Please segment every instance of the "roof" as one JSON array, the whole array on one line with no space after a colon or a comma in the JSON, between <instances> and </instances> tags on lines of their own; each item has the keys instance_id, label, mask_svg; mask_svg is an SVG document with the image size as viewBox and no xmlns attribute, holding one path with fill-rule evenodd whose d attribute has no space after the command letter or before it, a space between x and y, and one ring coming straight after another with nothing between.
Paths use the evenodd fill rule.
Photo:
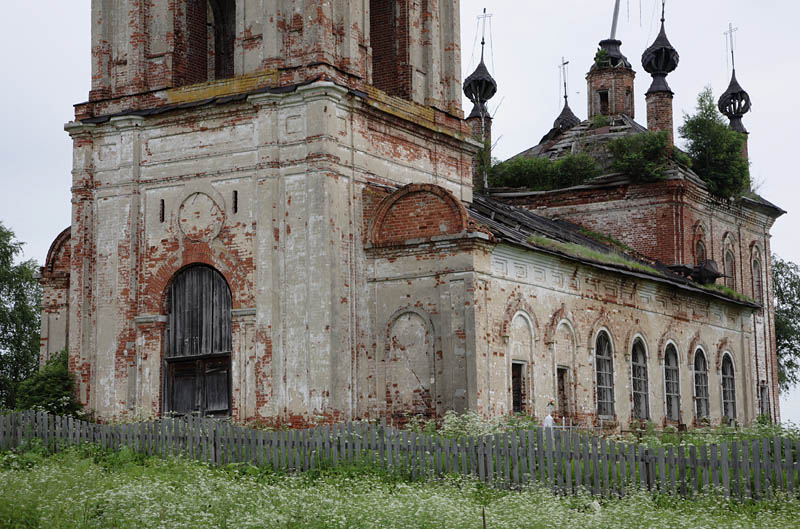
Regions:
<instances>
[{"instance_id":1,"label":"roof","mask_svg":"<svg viewBox=\"0 0 800 529\"><path fill-rule=\"evenodd\" d=\"M505 204L484 195L475 194L472 203L465 205L471 217L478 223L487 227L498 241L540 252L548 253L600 269L671 285L682 290L708 296L752 308L760 308L758 304L733 297L703 286L675 273L662 263L648 260L632 251L624 252L591 236L592 234L579 226L563 220L555 220L538 215L526 209Z\"/></svg>"}]
</instances>

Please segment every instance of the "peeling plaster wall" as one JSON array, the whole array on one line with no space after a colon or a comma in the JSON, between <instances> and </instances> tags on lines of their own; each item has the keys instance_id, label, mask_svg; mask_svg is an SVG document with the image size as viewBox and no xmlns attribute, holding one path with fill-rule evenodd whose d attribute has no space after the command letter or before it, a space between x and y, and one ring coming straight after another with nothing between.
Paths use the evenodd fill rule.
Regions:
<instances>
[{"instance_id":1,"label":"peeling plaster wall","mask_svg":"<svg viewBox=\"0 0 800 529\"><path fill-rule=\"evenodd\" d=\"M75 145L72 244L70 267L70 364L80 381L80 398L103 417L137 413L159 413L163 405L162 343L166 321L165 290L174 274L189 263L207 263L221 272L231 288L233 308L232 390L234 418L303 422L315 416L353 417L370 413L358 404L363 360L372 349L373 322L365 293L367 261L363 248L362 189L369 183L397 186L412 182L438 183L464 199L471 198L471 147L451 132L443 133L388 113L332 83L318 82L289 93L252 96L245 101L143 117L119 117L100 125L72 123L67 126ZM433 353L433 333L428 341L403 345Z\"/></svg>"},{"instance_id":2,"label":"peeling plaster wall","mask_svg":"<svg viewBox=\"0 0 800 529\"><path fill-rule=\"evenodd\" d=\"M668 341L675 342L680 356L681 422L691 424L694 419L692 364L694 351L701 347L708 356L711 422L721 421L721 361L723 352L731 352L736 366L736 393L738 420L747 424L756 418L756 409L751 309L678 292L672 287L595 269L556 257L500 245L493 252L478 257L475 294L477 409L488 415L506 414L511 408L511 390L508 363L528 347L528 337L518 332L514 323L520 314L533 325L532 384L529 395L536 416L544 417L549 399L557 400L555 369L559 365L568 365L574 377L571 388L575 420L596 423L596 410L594 349L597 333L602 329L608 332L612 340L616 422L625 428L632 420L632 406L630 354L635 337L642 337L647 349L650 419L663 425L665 413L663 354Z\"/></svg>"}]
</instances>

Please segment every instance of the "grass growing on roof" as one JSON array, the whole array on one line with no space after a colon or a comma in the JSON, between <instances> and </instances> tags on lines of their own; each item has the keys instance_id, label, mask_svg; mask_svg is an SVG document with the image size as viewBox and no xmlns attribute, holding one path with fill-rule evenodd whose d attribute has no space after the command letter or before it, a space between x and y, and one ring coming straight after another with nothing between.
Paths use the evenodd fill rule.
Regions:
<instances>
[{"instance_id":1,"label":"grass growing on roof","mask_svg":"<svg viewBox=\"0 0 800 529\"><path fill-rule=\"evenodd\" d=\"M613 265L633 271L643 272L648 274L666 277L662 272L655 268L646 264L634 261L618 254L600 252L575 243L565 243L541 236L533 235L528 238L528 242L540 247L559 252L570 256L593 261L603 264Z\"/></svg>"},{"instance_id":2,"label":"grass growing on roof","mask_svg":"<svg viewBox=\"0 0 800 529\"><path fill-rule=\"evenodd\" d=\"M756 303L755 300L730 288L726 286L714 283L703 285L703 287L708 290L712 290L722 294L728 297L734 298L745 302L752 303Z\"/></svg>"}]
</instances>

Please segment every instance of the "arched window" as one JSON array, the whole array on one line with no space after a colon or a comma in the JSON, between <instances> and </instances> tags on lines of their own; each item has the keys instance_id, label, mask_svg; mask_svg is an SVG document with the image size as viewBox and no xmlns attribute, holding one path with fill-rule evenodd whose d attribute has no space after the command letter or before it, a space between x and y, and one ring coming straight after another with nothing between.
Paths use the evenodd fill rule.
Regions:
<instances>
[{"instance_id":1,"label":"arched window","mask_svg":"<svg viewBox=\"0 0 800 529\"><path fill-rule=\"evenodd\" d=\"M757 256L753 261L752 265L753 281L753 290L754 298L758 303L763 304L763 289L761 267L760 261Z\"/></svg>"},{"instance_id":2,"label":"arched window","mask_svg":"<svg viewBox=\"0 0 800 529\"><path fill-rule=\"evenodd\" d=\"M709 417L709 399L708 376L707 363L705 355L700 348L695 352L694 365L694 379L695 393L696 415L697 421Z\"/></svg>"},{"instance_id":3,"label":"arched window","mask_svg":"<svg viewBox=\"0 0 800 529\"><path fill-rule=\"evenodd\" d=\"M734 368L730 355L726 354L723 359L722 366L722 392L723 416L733 422L736 418L735 385Z\"/></svg>"},{"instance_id":4,"label":"arched window","mask_svg":"<svg viewBox=\"0 0 800 529\"><path fill-rule=\"evenodd\" d=\"M695 264L699 265L706 260L706 252L705 247L702 241L698 240L695 247Z\"/></svg>"},{"instance_id":5,"label":"arched window","mask_svg":"<svg viewBox=\"0 0 800 529\"><path fill-rule=\"evenodd\" d=\"M176 27L176 36L175 85L179 86L232 77L234 73L234 56L236 0L186 0L183 9L176 11L184 14L185 20Z\"/></svg>"},{"instance_id":6,"label":"arched window","mask_svg":"<svg viewBox=\"0 0 800 529\"><path fill-rule=\"evenodd\" d=\"M633 397L634 417L638 419L649 419L649 401L647 360L644 343L641 339L637 338L634 342L632 353L632 369Z\"/></svg>"},{"instance_id":7,"label":"arched window","mask_svg":"<svg viewBox=\"0 0 800 529\"><path fill-rule=\"evenodd\" d=\"M731 289L735 289L735 264L733 252L730 250L726 250L724 260L725 287L726 286Z\"/></svg>"},{"instance_id":8,"label":"arched window","mask_svg":"<svg viewBox=\"0 0 800 529\"><path fill-rule=\"evenodd\" d=\"M614 393L612 348L610 338L605 331L601 331L598 335L596 341L596 358L597 396L597 410L598 416L605 417L610 417L614 416Z\"/></svg>"},{"instance_id":9,"label":"arched window","mask_svg":"<svg viewBox=\"0 0 800 529\"><path fill-rule=\"evenodd\" d=\"M165 354L166 373L165 382L165 411L181 415L195 413L202 415L228 415L230 411L230 360L232 339L231 292L223 276L213 268L203 265L193 265L179 272L173 279L169 287L167 298L168 321L166 333Z\"/></svg>"},{"instance_id":10,"label":"arched window","mask_svg":"<svg viewBox=\"0 0 800 529\"><path fill-rule=\"evenodd\" d=\"M665 390L666 404L666 415L668 420L675 421L680 421L680 395L679 374L677 350L673 344L668 344L665 352L664 365Z\"/></svg>"}]
</instances>

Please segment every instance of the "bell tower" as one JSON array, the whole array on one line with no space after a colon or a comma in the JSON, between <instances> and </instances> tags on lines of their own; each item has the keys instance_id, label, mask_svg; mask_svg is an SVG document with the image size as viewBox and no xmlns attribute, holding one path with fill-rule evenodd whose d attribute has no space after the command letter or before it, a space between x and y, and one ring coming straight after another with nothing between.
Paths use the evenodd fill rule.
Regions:
<instances>
[{"instance_id":1,"label":"bell tower","mask_svg":"<svg viewBox=\"0 0 800 529\"><path fill-rule=\"evenodd\" d=\"M261 2L245 0L92 0L92 83L88 101L76 106L75 120L64 126L74 142L72 226L60 238L59 248L68 248L68 338L52 336L51 347L69 346L70 368L80 381L80 398L101 417L210 410L244 420L303 421L315 416L350 418L369 415L376 391L370 386L376 345L365 245L375 193L409 184L437 185L462 201L472 200L472 160L477 148L461 110L459 0L280 0ZM225 293L224 314L205 306ZM175 292L189 292L199 303L189 303ZM213 329L213 341L200 331Z\"/></svg>"}]
</instances>

